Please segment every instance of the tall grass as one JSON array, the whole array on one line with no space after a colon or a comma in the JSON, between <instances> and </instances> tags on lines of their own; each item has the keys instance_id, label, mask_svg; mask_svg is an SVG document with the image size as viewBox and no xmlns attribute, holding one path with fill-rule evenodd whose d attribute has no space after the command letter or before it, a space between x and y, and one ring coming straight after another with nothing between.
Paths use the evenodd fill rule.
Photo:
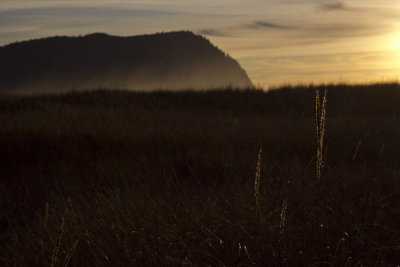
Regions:
<instances>
[{"instance_id":1,"label":"tall grass","mask_svg":"<svg viewBox=\"0 0 400 267\"><path fill-rule=\"evenodd\" d=\"M326 129L325 130L326 114L327 95L327 91L325 88L324 93L322 97L322 101L320 96L319 89L317 89L316 92L315 110L316 112L316 133L317 149L316 170L316 174L317 180L321 179L322 170L324 167L324 157L323 153L324 143L324 137Z\"/></svg>"},{"instance_id":2,"label":"tall grass","mask_svg":"<svg viewBox=\"0 0 400 267\"><path fill-rule=\"evenodd\" d=\"M25 98L0 96L0 150L0 265L9 266L203 266L313 266L323 264L339 266L391 266L399 263L400 222L400 169L397 163L400 156L399 104L400 87L396 85L377 85L368 87L329 87L329 111L322 116L329 124L329 132L322 139L321 160L330 164L321 169L319 181L315 179L316 166L315 135L315 88L283 89L266 93L257 91L226 91L166 93L97 92ZM254 151L258 151L256 171L254 164ZM325 101L320 97L320 112ZM318 123L319 129L325 129L325 124ZM362 144L353 155L360 139ZM325 157L329 146L329 160Z\"/></svg>"},{"instance_id":3,"label":"tall grass","mask_svg":"<svg viewBox=\"0 0 400 267\"><path fill-rule=\"evenodd\" d=\"M255 206L255 213L257 218L259 217L260 209L260 182L261 170L262 152L262 147L261 145L258 153L256 169L254 184L254 188Z\"/></svg>"}]
</instances>

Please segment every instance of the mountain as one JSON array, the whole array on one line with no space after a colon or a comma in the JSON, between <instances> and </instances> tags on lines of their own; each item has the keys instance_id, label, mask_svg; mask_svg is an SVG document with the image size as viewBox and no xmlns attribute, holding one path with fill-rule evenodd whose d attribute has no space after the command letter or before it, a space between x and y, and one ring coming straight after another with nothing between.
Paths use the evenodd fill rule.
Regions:
<instances>
[{"instance_id":1,"label":"mountain","mask_svg":"<svg viewBox=\"0 0 400 267\"><path fill-rule=\"evenodd\" d=\"M24 90L34 92L57 92L61 90L103 88L124 88L136 90L181 89L203 89L229 87L244 88L254 87L246 73L237 62L213 45L207 39L187 31L174 32L126 37L111 36L103 33L97 33L76 37L59 36L13 43L0 48L0 91L7 91Z\"/></svg>"}]
</instances>

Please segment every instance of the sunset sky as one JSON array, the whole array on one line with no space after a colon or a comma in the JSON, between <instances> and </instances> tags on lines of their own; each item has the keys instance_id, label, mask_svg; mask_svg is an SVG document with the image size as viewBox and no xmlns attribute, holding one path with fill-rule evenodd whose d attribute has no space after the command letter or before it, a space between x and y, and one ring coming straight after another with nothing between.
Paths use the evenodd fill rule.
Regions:
<instances>
[{"instance_id":1,"label":"sunset sky","mask_svg":"<svg viewBox=\"0 0 400 267\"><path fill-rule=\"evenodd\" d=\"M126 36L176 30L189 30L204 36L221 49L239 61L255 84L268 88L284 84L345 82L350 83L392 81L398 81L400 76L400 0L358 0L336 1L312 0L166 0L160 1L150 0L112 1L90 0L50 1L0 0L0 46L12 42L55 35L82 35L94 32L104 32L109 34Z\"/></svg>"}]
</instances>

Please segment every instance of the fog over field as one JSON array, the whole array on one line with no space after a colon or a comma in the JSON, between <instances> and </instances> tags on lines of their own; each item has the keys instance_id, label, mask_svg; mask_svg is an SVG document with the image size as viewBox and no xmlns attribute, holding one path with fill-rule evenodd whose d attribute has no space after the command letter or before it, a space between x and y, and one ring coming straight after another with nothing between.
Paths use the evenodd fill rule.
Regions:
<instances>
[{"instance_id":1,"label":"fog over field","mask_svg":"<svg viewBox=\"0 0 400 267\"><path fill-rule=\"evenodd\" d=\"M0 69L0 92L26 94L53 93L67 92L73 90L90 90L102 88L141 91L170 90L207 90L221 88L249 89L254 87L246 73L238 62L216 47L203 37L187 31L125 37L112 36L102 33L96 33L83 36L67 37L52 37L14 43L0 47L0 56L1 60Z\"/></svg>"}]
</instances>

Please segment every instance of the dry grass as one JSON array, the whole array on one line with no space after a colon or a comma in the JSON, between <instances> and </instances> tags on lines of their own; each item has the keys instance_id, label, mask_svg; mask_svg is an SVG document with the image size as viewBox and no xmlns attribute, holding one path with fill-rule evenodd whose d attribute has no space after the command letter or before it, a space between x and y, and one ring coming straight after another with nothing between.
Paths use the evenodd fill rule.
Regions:
<instances>
[{"instance_id":1,"label":"dry grass","mask_svg":"<svg viewBox=\"0 0 400 267\"><path fill-rule=\"evenodd\" d=\"M399 107L400 89L398 85L377 85L368 87L329 87L329 111L323 117L330 125L318 146L324 166L319 181L315 177L315 88L283 89L266 93L255 91L225 91L140 94L124 92L106 92L76 93L63 96L25 98L0 96L0 212L0 265L9 266L205 266L296 266L312 266L322 264L338 266L393 266L399 263L400 227L400 176ZM320 130L326 124L318 124Z\"/></svg>"},{"instance_id":2,"label":"dry grass","mask_svg":"<svg viewBox=\"0 0 400 267\"><path fill-rule=\"evenodd\" d=\"M259 215L260 209L260 182L261 170L262 152L262 147L261 145L258 153L256 170L254 184L254 191L255 203L256 217L260 216Z\"/></svg>"},{"instance_id":3,"label":"dry grass","mask_svg":"<svg viewBox=\"0 0 400 267\"><path fill-rule=\"evenodd\" d=\"M325 130L326 118L327 93L327 92L326 88L324 91L324 95L322 97L322 102L320 98L319 90L317 88L316 93L316 102L315 100L316 108L316 131L317 149L316 172L317 181L321 179L322 170L324 167L324 158L323 154L324 144L324 137L326 129Z\"/></svg>"}]
</instances>

